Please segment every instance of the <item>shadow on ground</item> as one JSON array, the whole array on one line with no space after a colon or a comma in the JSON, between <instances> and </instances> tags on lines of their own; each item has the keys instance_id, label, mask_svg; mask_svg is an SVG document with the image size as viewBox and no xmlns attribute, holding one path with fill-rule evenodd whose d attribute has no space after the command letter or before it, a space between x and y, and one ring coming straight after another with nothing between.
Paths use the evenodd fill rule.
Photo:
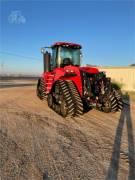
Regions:
<instances>
[{"instance_id":1,"label":"shadow on ground","mask_svg":"<svg viewBox=\"0 0 135 180\"><path fill-rule=\"evenodd\" d=\"M116 131L116 132L113 149L111 160L108 170L106 178L106 180L117 180L118 178L119 165L121 149L122 134L125 122L126 124L127 129L128 143L128 153L127 157L129 162L129 170L128 179L131 180L135 180L135 147L134 142L133 129L130 108L130 99L128 96L128 102L129 106L126 105L124 105L128 107L124 107L121 113L121 114Z\"/></svg>"}]
</instances>

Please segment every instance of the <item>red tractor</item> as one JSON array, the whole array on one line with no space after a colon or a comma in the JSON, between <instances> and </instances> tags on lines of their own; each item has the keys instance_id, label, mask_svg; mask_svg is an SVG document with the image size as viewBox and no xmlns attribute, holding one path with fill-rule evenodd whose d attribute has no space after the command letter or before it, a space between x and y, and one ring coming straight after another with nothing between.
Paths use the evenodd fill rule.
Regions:
<instances>
[{"instance_id":1,"label":"red tractor","mask_svg":"<svg viewBox=\"0 0 135 180\"><path fill-rule=\"evenodd\" d=\"M64 117L69 116L75 116L82 115L86 111L92 107L95 107L100 110L106 112L115 112L121 110L123 106L121 95L117 90L113 89L111 83L110 78L107 78L104 72L100 72L97 68L91 67L80 67L81 55L81 45L73 43L58 42L53 45L49 47L42 48L41 51L43 53L44 67L44 72L41 78L39 78L37 86L37 94L40 99L47 99L48 105L51 108L56 112ZM46 48L51 49L48 51L46 51Z\"/></svg>"}]
</instances>

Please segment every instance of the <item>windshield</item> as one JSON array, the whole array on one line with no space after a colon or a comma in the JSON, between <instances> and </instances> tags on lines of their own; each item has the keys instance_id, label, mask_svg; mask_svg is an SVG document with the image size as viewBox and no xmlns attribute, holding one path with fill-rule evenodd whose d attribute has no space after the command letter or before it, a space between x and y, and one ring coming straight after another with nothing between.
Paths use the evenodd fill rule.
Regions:
<instances>
[{"instance_id":1,"label":"windshield","mask_svg":"<svg viewBox=\"0 0 135 180\"><path fill-rule=\"evenodd\" d=\"M75 49L63 47L60 47L60 56L59 54L60 62L58 63L63 64L63 60L66 59L70 59L72 65L76 65L80 66L80 49Z\"/></svg>"}]
</instances>

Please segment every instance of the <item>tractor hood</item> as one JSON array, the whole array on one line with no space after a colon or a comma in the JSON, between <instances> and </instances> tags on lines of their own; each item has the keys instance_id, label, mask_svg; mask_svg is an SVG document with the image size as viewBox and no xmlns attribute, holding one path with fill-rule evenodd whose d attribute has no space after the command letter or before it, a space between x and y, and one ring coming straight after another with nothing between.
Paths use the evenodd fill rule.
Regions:
<instances>
[{"instance_id":1,"label":"tractor hood","mask_svg":"<svg viewBox=\"0 0 135 180\"><path fill-rule=\"evenodd\" d=\"M80 67L80 71L87 72L85 73L98 74L99 72L99 70L97 68L93 67Z\"/></svg>"}]
</instances>

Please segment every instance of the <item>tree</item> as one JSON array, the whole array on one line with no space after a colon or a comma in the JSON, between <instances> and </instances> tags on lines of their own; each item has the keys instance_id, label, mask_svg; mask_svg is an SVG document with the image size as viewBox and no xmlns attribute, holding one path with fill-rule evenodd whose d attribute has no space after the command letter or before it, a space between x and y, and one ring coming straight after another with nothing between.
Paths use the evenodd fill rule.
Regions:
<instances>
[{"instance_id":1,"label":"tree","mask_svg":"<svg viewBox=\"0 0 135 180\"><path fill-rule=\"evenodd\" d=\"M129 66L135 66L135 63L134 63Z\"/></svg>"}]
</instances>

